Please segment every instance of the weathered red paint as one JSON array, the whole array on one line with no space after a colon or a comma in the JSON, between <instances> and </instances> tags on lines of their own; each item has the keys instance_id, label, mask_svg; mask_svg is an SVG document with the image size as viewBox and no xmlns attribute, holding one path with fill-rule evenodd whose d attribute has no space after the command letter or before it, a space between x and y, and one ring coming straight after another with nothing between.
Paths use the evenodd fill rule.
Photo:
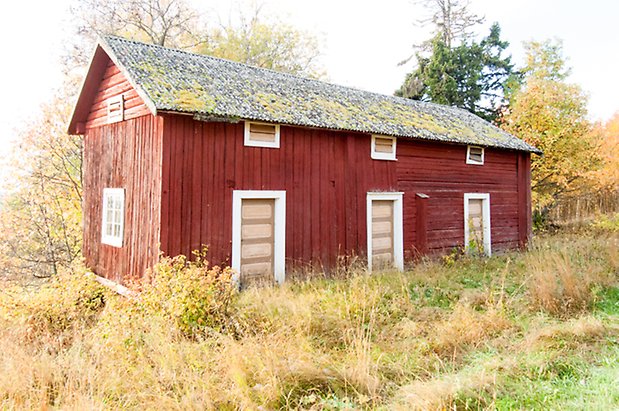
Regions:
<instances>
[{"instance_id":1,"label":"weathered red paint","mask_svg":"<svg viewBox=\"0 0 619 411\"><path fill-rule=\"evenodd\" d=\"M109 61L100 61L99 85L91 86L90 111L84 118L84 254L88 265L101 275L119 281L131 276L140 276L156 262L160 250L167 255L190 254L204 245L208 246L211 263L229 263L231 255L232 190L286 190L286 245L287 267L335 267L339 255L366 254L366 196L368 191L404 191L404 255L413 256L415 251L435 253L462 246L464 241L464 192L490 193L492 249L497 250L525 245L531 230L529 153L486 148L484 166L465 164L466 146L455 145L400 138L397 145L397 161L372 160L370 156L370 134L281 126L280 149L245 147L243 143L243 123L204 122L176 114L152 114L126 79ZM122 187L126 189L125 246L117 248L101 244L101 201L103 187ZM125 122L106 124L104 113L105 99L119 93L125 96ZM429 195L420 201L417 193Z\"/></svg>"},{"instance_id":2,"label":"weathered red paint","mask_svg":"<svg viewBox=\"0 0 619 411\"><path fill-rule=\"evenodd\" d=\"M245 147L243 143L243 124L200 122L184 116L166 115L164 121L161 249L166 254L188 254L204 245L208 246L211 260L216 263L229 261L231 252L232 200L233 190L285 190L287 194L286 227L286 253L290 261L328 267L334 266L338 255L364 253L366 240L365 221L366 192L371 191L393 191L397 189L396 162L370 160L370 140L368 135L282 126L280 149Z\"/></svg>"},{"instance_id":3,"label":"weathered red paint","mask_svg":"<svg viewBox=\"0 0 619 411\"><path fill-rule=\"evenodd\" d=\"M427 206L429 197L424 193L415 193L415 236L414 251L410 257L415 257L420 254L424 254L428 252L427 235Z\"/></svg>"},{"instance_id":4,"label":"weathered red paint","mask_svg":"<svg viewBox=\"0 0 619 411\"><path fill-rule=\"evenodd\" d=\"M87 265L96 272L110 279L118 281L126 280L128 276L141 276L145 270L156 262L159 254L161 191L161 130L162 120L149 115L105 126L88 129L84 137L83 175L83 221L84 227L83 252ZM124 244L121 248L101 244L102 198L103 188L116 187L125 189L125 215Z\"/></svg>"},{"instance_id":5,"label":"weathered red paint","mask_svg":"<svg viewBox=\"0 0 619 411\"><path fill-rule=\"evenodd\" d=\"M484 165L476 165L466 164L466 146L452 145L419 141L399 139L397 157L398 190L405 192L404 199L404 242L405 250L415 247L416 235L415 223L416 219L415 193L423 193L429 196L427 203L427 246L429 252L443 252L455 247L462 247L464 242L464 193L490 193L491 229L492 250L498 250L517 247L519 239L519 227L527 231L527 221L518 219L519 209L527 206L519 203L519 187L523 187L520 192L525 193L529 188L519 185L518 172L518 162L521 154L515 151L486 149ZM526 174L524 167L520 169Z\"/></svg>"}]
</instances>

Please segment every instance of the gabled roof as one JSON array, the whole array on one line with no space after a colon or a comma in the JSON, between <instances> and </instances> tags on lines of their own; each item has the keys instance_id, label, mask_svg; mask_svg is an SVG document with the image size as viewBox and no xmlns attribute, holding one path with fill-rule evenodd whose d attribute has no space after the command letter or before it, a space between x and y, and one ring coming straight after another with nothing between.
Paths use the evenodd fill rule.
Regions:
<instances>
[{"instance_id":1,"label":"gabled roof","mask_svg":"<svg viewBox=\"0 0 619 411\"><path fill-rule=\"evenodd\" d=\"M234 121L246 119L284 124L387 135L526 151L540 153L537 149L486 121L462 109L374 93L300 77L217 58L109 36L100 39L100 47L128 78L155 116L158 111L185 113L203 120L213 119ZM84 120L83 95L90 81L87 77L69 129L74 132L76 123ZM88 76L93 73L94 60L98 58L96 52Z\"/></svg>"}]
</instances>

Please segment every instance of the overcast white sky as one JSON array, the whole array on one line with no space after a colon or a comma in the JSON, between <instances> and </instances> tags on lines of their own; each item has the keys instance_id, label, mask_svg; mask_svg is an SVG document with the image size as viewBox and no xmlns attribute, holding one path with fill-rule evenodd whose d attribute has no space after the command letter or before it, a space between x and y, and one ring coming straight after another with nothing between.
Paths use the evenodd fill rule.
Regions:
<instances>
[{"instance_id":1,"label":"overcast white sky","mask_svg":"<svg viewBox=\"0 0 619 411\"><path fill-rule=\"evenodd\" d=\"M318 34L323 42L322 62L331 82L392 95L412 66L398 67L397 63L412 53L412 45L427 39L427 31L413 25L424 11L411 0L362 1L358 0L265 0L265 16L272 12L293 25ZM522 41L558 38L564 41L564 51L573 69L570 81L579 84L590 96L589 107L591 119L606 120L619 108L619 86L616 79L619 68L619 1L605 0L509 0L471 0L471 6L475 12L486 16L487 23L479 32L485 35L490 24L496 20L502 28L502 37L511 43L509 50L518 65L523 61ZM5 3L0 18L0 38L2 42L0 117L0 164L16 137L16 131L37 115L39 106L47 100L62 82L58 61L64 39L71 33L68 28L70 0L41 1L21 0ZM221 0L194 0L195 4L207 5L225 16L230 9L230 2Z\"/></svg>"}]
</instances>

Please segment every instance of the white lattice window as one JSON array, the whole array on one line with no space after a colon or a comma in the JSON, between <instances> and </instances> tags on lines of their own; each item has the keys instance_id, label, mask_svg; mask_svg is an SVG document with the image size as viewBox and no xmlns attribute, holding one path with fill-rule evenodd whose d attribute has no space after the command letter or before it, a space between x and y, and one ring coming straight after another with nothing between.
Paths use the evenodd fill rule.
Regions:
<instances>
[{"instance_id":1,"label":"white lattice window","mask_svg":"<svg viewBox=\"0 0 619 411\"><path fill-rule=\"evenodd\" d=\"M124 208L125 196L124 189L120 188L106 188L103 190L102 225L102 243L117 247L122 247L123 243L124 225Z\"/></svg>"}]
</instances>

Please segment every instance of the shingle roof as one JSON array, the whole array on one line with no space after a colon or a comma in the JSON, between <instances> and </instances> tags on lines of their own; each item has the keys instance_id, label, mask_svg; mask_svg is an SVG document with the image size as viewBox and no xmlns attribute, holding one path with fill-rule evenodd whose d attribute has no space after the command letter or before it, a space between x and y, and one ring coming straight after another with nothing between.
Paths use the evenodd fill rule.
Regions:
<instances>
[{"instance_id":1,"label":"shingle roof","mask_svg":"<svg viewBox=\"0 0 619 411\"><path fill-rule=\"evenodd\" d=\"M374 93L300 77L217 58L109 36L101 39L101 45L147 101L148 105L156 110L189 113L200 119L216 118L245 119L293 125L362 132L527 151L539 153L537 149L480 118L462 109Z\"/></svg>"}]
</instances>

